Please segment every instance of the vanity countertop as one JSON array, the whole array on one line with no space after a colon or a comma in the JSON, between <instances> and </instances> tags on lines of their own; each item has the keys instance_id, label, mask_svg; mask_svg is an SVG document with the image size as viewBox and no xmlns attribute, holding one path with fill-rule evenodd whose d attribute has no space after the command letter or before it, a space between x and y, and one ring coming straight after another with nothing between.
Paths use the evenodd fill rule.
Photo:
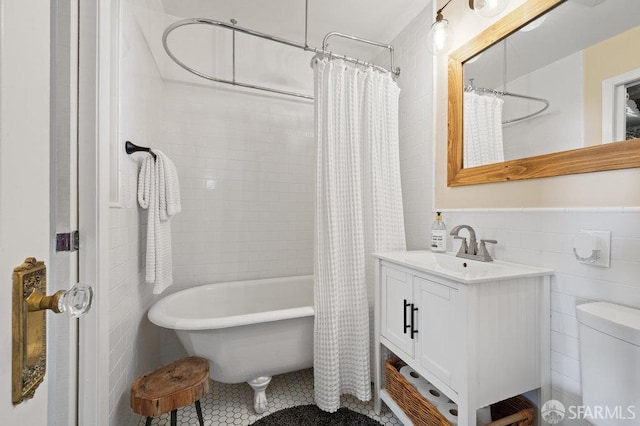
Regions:
<instances>
[{"instance_id":1,"label":"vanity countertop","mask_svg":"<svg viewBox=\"0 0 640 426\"><path fill-rule=\"evenodd\" d=\"M427 250L401 251L378 253L373 253L374 257L401 265L464 284L471 284L532 277L552 275L554 270L515 263L501 261L483 262L456 257L454 252L436 253Z\"/></svg>"}]
</instances>

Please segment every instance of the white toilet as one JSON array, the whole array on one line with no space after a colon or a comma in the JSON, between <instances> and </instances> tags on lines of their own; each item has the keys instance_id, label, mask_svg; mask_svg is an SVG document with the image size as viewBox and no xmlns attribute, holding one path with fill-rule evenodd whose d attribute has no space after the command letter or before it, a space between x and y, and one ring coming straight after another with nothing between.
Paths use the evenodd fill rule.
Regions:
<instances>
[{"instance_id":1,"label":"white toilet","mask_svg":"<svg viewBox=\"0 0 640 426\"><path fill-rule=\"evenodd\" d=\"M581 378L582 384L583 404L585 408L584 418L595 426L640 425L640 310L604 302L597 302L577 306L577 318L579 322Z\"/></svg>"}]
</instances>

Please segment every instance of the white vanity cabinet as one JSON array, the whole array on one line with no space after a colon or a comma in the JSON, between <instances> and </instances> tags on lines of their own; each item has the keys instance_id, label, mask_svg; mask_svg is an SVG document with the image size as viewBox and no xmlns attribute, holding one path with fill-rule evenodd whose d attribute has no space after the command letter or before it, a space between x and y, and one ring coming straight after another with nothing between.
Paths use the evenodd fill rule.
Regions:
<instances>
[{"instance_id":1,"label":"white vanity cabinet","mask_svg":"<svg viewBox=\"0 0 640 426\"><path fill-rule=\"evenodd\" d=\"M381 288L381 336L404 354L417 360L427 368L437 377L448 385L450 384L451 370L454 366L452 354L457 354L460 348L456 347L457 340L450 338L457 334L455 313L458 289L413 274L409 271L384 265L380 268L381 274L380 284ZM438 346L428 342L439 342Z\"/></svg>"},{"instance_id":2,"label":"white vanity cabinet","mask_svg":"<svg viewBox=\"0 0 640 426\"><path fill-rule=\"evenodd\" d=\"M384 389L384 356L387 350L392 352L438 388L457 404L459 409L459 426L475 426L475 409L539 388L541 401L549 399L550 364L549 293L550 270L499 262L484 263L457 258L450 254L437 254L426 251L376 254L375 361L375 409L379 410L381 398L404 422L409 423Z\"/></svg>"}]
</instances>

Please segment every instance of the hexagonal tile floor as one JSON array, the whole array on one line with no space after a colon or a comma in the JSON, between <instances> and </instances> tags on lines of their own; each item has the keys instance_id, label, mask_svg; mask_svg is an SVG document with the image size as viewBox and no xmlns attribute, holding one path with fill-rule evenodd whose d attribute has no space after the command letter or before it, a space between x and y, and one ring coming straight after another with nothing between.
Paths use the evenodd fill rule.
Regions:
<instances>
[{"instance_id":1,"label":"hexagonal tile floor","mask_svg":"<svg viewBox=\"0 0 640 426\"><path fill-rule=\"evenodd\" d=\"M249 425L258 419L281 409L299 405L313 404L313 369L308 369L277 376L274 376L266 392L270 407L266 413L259 415L253 411L253 390L247 383L233 384L227 384L212 382L210 391L201 402L205 426L222 425L235 425L242 426ZM379 417L373 412L373 401L363 402L351 396L346 395L342 397L342 406L346 407L375 419L384 425L401 425L400 421L383 405L383 411ZM195 406L191 405L178 410L178 425L198 425L198 421ZM170 426L170 417L168 413L153 419L152 425ZM143 416L139 421L140 426L146 424Z\"/></svg>"}]
</instances>

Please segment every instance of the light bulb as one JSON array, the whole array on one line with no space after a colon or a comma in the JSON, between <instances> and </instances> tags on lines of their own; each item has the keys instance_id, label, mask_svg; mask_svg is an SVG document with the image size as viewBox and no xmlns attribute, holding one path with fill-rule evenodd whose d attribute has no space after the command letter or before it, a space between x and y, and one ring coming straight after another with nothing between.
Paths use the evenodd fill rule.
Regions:
<instances>
[{"instance_id":1,"label":"light bulb","mask_svg":"<svg viewBox=\"0 0 640 426\"><path fill-rule=\"evenodd\" d=\"M509 0L473 0L473 8L478 15L484 18L491 18L498 15L505 10L508 5Z\"/></svg>"},{"instance_id":2,"label":"light bulb","mask_svg":"<svg viewBox=\"0 0 640 426\"><path fill-rule=\"evenodd\" d=\"M453 33L446 19L438 19L432 26L427 38L427 46L429 51L434 55L439 55L448 52L452 45L453 41Z\"/></svg>"}]
</instances>

